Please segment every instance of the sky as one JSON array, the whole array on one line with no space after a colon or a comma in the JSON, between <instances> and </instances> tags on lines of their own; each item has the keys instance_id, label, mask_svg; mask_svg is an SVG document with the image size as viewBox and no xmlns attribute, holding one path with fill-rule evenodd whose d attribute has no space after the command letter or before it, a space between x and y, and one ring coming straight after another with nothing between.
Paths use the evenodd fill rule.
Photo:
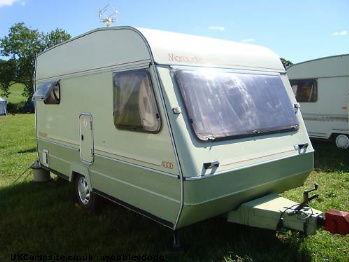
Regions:
<instances>
[{"instance_id":1,"label":"sky","mask_svg":"<svg viewBox=\"0 0 349 262\"><path fill-rule=\"evenodd\" d=\"M105 10L103 17L109 16L115 8L119 12L113 26L121 26L125 25L170 31L216 38L265 46L273 51L281 57L296 63L318 58L349 53L349 0L219 0L108 0L0 0L0 38L7 36L10 27L17 23L22 22L28 27L44 33L48 33L58 28L64 30L74 37L96 28L105 26L99 17L99 10Z\"/></svg>"}]
</instances>

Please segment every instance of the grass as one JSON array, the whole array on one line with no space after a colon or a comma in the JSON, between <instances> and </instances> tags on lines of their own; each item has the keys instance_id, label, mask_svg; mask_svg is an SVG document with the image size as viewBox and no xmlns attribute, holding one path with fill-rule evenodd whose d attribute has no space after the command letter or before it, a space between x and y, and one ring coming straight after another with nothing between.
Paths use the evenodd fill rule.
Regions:
<instances>
[{"instance_id":1,"label":"grass","mask_svg":"<svg viewBox=\"0 0 349 262\"><path fill-rule=\"evenodd\" d=\"M24 90L24 85L22 84L14 83L10 88L10 92L11 92L8 98L5 99L9 102L7 103L18 104L26 101L26 98L22 95Z\"/></svg>"},{"instance_id":2,"label":"grass","mask_svg":"<svg viewBox=\"0 0 349 262\"><path fill-rule=\"evenodd\" d=\"M20 174L35 160L35 142L34 119L34 114L20 114L15 116L9 115L0 117L0 157L0 188L11 184L16 175Z\"/></svg>"},{"instance_id":3,"label":"grass","mask_svg":"<svg viewBox=\"0 0 349 262\"><path fill-rule=\"evenodd\" d=\"M172 237L171 231L156 223L122 207L106 202L101 213L90 213L74 205L72 184L61 180L41 184L32 182L32 176L29 172L21 175L36 159L35 147L34 114L19 114L0 117L0 261L16 261L15 254L77 256L67 261L78 261L78 258L93 261L122 261L131 260L130 257L122 257L122 255L148 255L148 261L312 261L331 261L348 262L349 236L333 235L321 229L317 234L305 238L297 234L276 234L272 231L253 228L227 223L224 218L218 217L184 228L181 232L181 236L187 247L184 251L176 252L171 249ZM349 163L347 150L340 150L330 143L315 142L316 155L315 168L304 186L284 193L284 196L300 202L303 190L312 187L315 182L319 183L320 197L312 202L314 208L325 211L331 208L349 211L348 193L349 185ZM116 256L104 259L105 255Z\"/></svg>"}]
</instances>

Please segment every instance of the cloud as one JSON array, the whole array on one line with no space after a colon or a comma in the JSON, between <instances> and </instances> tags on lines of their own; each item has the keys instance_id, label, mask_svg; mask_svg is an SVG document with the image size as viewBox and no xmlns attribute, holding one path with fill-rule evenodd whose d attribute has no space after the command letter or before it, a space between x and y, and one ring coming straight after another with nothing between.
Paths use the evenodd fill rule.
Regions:
<instances>
[{"instance_id":1,"label":"cloud","mask_svg":"<svg viewBox=\"0 0 349 262\"><path fill-rule=\"evenodd\" d=\"M345 31L335 32L331 35L336 36L343 36L348 35L348 31L344 30Z\"/></svg>"},{"instance_id":2,"label":"cloud","mask_svg":"<svg viewBox=\"0 0 349 262\"><path fill-rule=\"evenodd\" d=\"M213 30L224 31L225 29L225 27L221 26L209 26L208 28L209 30Z\"/></svg>"},{"instance_id":3,"label":"cloud","mask_svg":"<svg viewBox=\"0 0 349 262\"><path fill-rule=\"evenodd\" d=\"M255 42L255 39L253 38L247 38L249 39L244 39L240 41L246 43L251 42Z\"/></svg>"},{"instance_id":4,"label":"cloud","mask_svg":"<svg viewBox=\"0 0 349 262\"><path fill-rule=\"evenodd\" d=\"M12 6L14 3L19 2L23 5L25 5L25 1L21 0L0 0L0 7L5 6Z\"/></svg>"}]
</instances>

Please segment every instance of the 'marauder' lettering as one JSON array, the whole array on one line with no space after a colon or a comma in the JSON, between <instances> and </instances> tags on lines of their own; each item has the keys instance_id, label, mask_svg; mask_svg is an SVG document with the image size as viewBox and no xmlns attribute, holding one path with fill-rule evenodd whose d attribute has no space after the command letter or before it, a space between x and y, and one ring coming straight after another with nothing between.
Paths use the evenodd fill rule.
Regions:
<instances>
[{"instance_id":1,"label":"'marauder' lettering","mask_svg":"<svg viewBox=\"0 0 349 262\"><path fill-rule=\"evenodd\" d=\"M179 56L172 54L169 53L168 56L169 61L175 62L186 63L203 63L203 59L199 57L195 56L191 57L185 56Z\"/></svg>"}]
</instances>

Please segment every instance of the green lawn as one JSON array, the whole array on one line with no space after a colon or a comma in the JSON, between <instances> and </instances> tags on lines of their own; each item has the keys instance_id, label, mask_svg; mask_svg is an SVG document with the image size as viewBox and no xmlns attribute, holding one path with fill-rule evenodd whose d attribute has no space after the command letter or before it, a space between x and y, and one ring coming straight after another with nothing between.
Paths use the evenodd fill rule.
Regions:
<instances>
[{"instance_id":1,"label":"green lawn","mask_svg":"<svg viewBox=\"0 0 349 262\"><path fill-rule=\"evenodd\" d=\"M36 159L35 147L34 114L19 114L0 117L0 261L19 261L13 255L24 254L36 256L50 255L79 256L86 261L118 261L130 261L121 259L126 255L147 255L149 259L144 261L193 261L338 261L348 262L349 236L333 235L321 229L316 235L304 238L296 234L275 234L275 232L227 223L224 218L218 217L184 228L180 233L187 248L180 252L171 250L172 236L171 231L156 223L122 207L106 202L102 211L97 214L88 212L74 205L72 184L62 180L45 183L34 183L30 171L20 176ZM333 144L315 142L316 155L315 168L304 187L288 191L283 195L296 201L301 201L303 190L312 187L315 182L319 183L320 197L311 203L314 208L325 211L331 208L349 211L348 191L349 187L349 150L338 150ZM116 257L103 258L107 255ZM78 257L71 257L73 262Z\"/></svg>"},{"instance_id":2,"label":"green lawn","mask_svg":"<svg viewBox=\"0 0 349 262\"><path fill-rule=\"evenodd\" d=\"M10 92L11 92L8 98L5 99L9 102L7 103L18 104L26 101L26 98L22 95L24 90L24 86L25 85L16 83L10 87Z\"/></svg>"}]
</instances>

